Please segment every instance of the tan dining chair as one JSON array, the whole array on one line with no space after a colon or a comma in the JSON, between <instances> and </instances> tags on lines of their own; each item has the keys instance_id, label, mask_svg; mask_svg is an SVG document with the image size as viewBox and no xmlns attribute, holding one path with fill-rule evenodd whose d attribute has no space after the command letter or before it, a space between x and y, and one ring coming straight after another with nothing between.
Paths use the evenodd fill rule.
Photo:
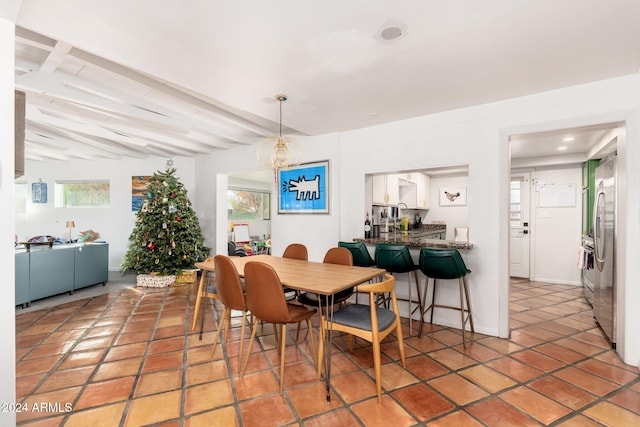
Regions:
<instances>
[{"instance_id":1,"label":"tan dining chair","mask_svg":"<svg viewBox=\"0 0 640 427\"><path fill-rule=\"evenodd\" d=\"M285 258L304 260L307 261L308 259L308 252L306 246L298 243L294 243L287 246L284 251L282 257Z\"/></svg>"},{"instance_id":2,"label":"tan dining chair","mask_svg":"<svg viewBox=\"0 0 640 427\"><path fill-rule=\"evenodd\" d=\"M215 284L211 284L212 278L216 277L214 272L203 271L196 300L191 330L193 332L195 329L199 313L203 298L208 298L212 300L218 299L217 290ZM200 341L202 338L205 315L203 311L201 322ZM214 262L214 257L210 257L205 260L205 262ZM216 323L214 314L214 327Z\"/></svg>"},{"instance_id":3,"label":"tan dining chair","mask_svg":"<svg viewBox=\"0 0 640 427\"><path fill-rule=\"evenodd\" d=\"M349 249L341 247L333 247L328 250L324 256L323 263L330 264L334 264L352 266L353 264L353 257L351 252ZM309 292L305 292L298 295L297 300L302 304L317 307L319 306L319 296L317 293ZM354 287L352 287L336 293L333 297L334 304L340 304L346 301L354 292Z\"/></svg>"},{"instance_id":4,"label":"tan dining chair","mask_svg":"<svg viewBox=\"0 0 640 427\"><path fill-rule=\"evenodd\" d=\"M245 295L247 307L253 316L258 320L268 323L280 324L280 337L281 341L278 346L280 353L280 394L283 395L285 360L286 338L286 324L306 321L309 335L309 339L312 349L312 356L317 366L317 357L311 321L311 317L315 314L316 310L301 305L287 303L284 294L281 281L273 268L267 264L255 261L251 261L246 264L244 269L245 283ZM249 344L240 375L244 375L251 353L252 346L255 339L259 322L254 321Z\"/></svg>"},{"instance_id":5,"label":"tan dining chair","mask_svg":"<svg viewBox=\"0 0 640 427\"><path fill-rule=\"evenodd\" d=\"M308 251L305 245L298 243L292 243L286 247L283 253L282 258L296 259L306 261L308 261ZM284 292L287 296L287 300L295 299L299 295L299 291L289 288L285 288Z\"/></svg>"},{"instance_id":6,"label":"tan dining chair","mask_svg":"<svg viewBox=\"0 0 640 427\"><path fill-rule=\"evenodd\" d=\"M369 292L369 305L361 304L349 304L334 313L331 321L321 314L321 335L319 341L318 355L322 355L324 348L324 336L330 327L332 331L339 331L350 334L350 351L353 351L353 336L357 337L372 343L375 376L378 401L381 401L381 357L380 342L391 333L395 332L398 343L402 366L406 367L400 314L395 293L395 278L389 274L385 274L385 279L381 282L359 285L358 292ZM390 294L392 309L381 307L376 304L378 294ZM317 376L321 376L323 359L319 357Z\"/></svg>"},{"instance_id":7,"label":"tan dining chair","mask_svg":"<svg viewBox=\"0 0 640 427\"><path fill-rule=\"evenodd\" d=\"M229 257L222 255L214 256L217 296L224 306L224 311L215 335L212 350L212 358L215 353L216 347L222 330L224 329L224 339L228 342L232 310L242 311L242 316L240 346L238 360L238 373L240 370L240 363L242 360L242 355L245 332L246 320L248 311L245 299L243 285L235 265Z\"/></svg>"}]
</instances>

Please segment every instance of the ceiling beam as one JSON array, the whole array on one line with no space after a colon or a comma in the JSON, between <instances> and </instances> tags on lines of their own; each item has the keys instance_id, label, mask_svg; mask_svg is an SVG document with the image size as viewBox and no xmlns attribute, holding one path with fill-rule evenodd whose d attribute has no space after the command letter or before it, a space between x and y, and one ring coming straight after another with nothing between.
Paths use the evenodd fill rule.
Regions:
<instances>
[{"instance_id":1,"label":"ceiling beam","mask_svg":"<svg viewBox=\"0 0 640 427\"><path fill-rule=\"evenodd\" d=\"M70 51L72 47L71 45L63 42L58 41L53 49L44 61L40 66L39 70L41 73L50 74L54 72L63 61L66 56Z\"/></svg>"}]
</instances>

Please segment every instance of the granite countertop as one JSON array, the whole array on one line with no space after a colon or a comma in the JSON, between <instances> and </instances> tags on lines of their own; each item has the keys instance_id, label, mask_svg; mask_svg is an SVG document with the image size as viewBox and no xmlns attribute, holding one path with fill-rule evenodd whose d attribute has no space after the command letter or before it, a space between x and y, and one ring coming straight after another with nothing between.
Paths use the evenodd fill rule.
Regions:
<instances>
[{"instance_id":1,"label":"granite countertop","mask_svg":"<svg viewBox=\"0 0 640 427\"><path fill-rule=\"evenodd\" d=\"M399 231L386 233L381 233L380 237L376 238L354 238L353 241L362 242L366 244L389 243L406 245L411 248L421 248L426 247L430 248L453 249L471 249L474 244L467 242L457 242L431 238L433 234L441 232L446 230L446 225L434 224L424 224L418 229L410 230L406 232Z\"/></svg>"}]
</instances>

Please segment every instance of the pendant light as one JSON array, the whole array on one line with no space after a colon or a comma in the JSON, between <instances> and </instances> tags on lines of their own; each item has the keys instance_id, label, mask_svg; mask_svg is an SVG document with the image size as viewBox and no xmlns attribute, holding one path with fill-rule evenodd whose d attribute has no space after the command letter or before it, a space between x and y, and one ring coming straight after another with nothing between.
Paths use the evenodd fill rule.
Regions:
<instances>
[{"instance_id":1,"label":"pendant light","mask_svg":"<svg viewBox=\"0 0 640 427\"><path fill-rule=\"evenodd\" d=\"M274 97L279 103L280 112L279 123L279 137L268 137L260 141L257 146L257 158L264 167L271 169L276 173L278 169L285 168L298 165L302 159L302 151L299 143L292 137L282 136L282 103L287 100L286 95L278 94Z\"/></svg>"}]
</instances>

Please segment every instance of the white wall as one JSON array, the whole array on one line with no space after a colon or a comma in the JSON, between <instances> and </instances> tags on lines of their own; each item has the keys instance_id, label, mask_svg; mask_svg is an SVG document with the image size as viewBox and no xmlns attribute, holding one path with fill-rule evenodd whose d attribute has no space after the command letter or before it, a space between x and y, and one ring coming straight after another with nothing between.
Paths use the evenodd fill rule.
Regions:
<instances>
[{"instance_id":1,"label":"white wall","mask_svg":"<svg viewBox=\"0 0 640 427\"><path fill-rule=\"evenodd\" d=\"M287 245L295 242L304 244L309 248L309 260L321 261L327 249L336 245L340 235L340 215L342 190L346 187L358 187L360 192L364 192L364 175L351 184L340 179L341 163L339 137L336 133L313 138L305 137L297 138L302 142L305 162L330 159L330 213L318 215L300 214L277 214L277 194L273 185L271 189L273 195L271 224L272 250L273 255L281 255ZM254 171L262 169L255 157L255 147L249 146L226 152L201 157L196 160L197 181L213 183L207 187L197 186L198 212L206 212L205 217L216 211L216 205L221 205L216 217L205 218L203 226L208 245L217 248L215 253L226 253L226 229L223 233L215 229L215 223L226 223L226 203L213 197L212 188L226 188L226 184L219 187L220 174L227 175L231 173L235 175L243 171ZM363 217L365 209L363 204L357 210L362 213L359 218Z\"/></svg>"},{"instance_id":2,"label":"white wall","mask_svg":"<svg viewBox=\"0 0 640 427\"><path fill-rule=\"evenodd\" d=\"M0 368L0 381L3 385L0 389L0 403L9 404L16 402L15 397L15 376L15 307L15 287L8 284L13 284L15 280L15 260L14 251L10 243L13 239L14 207L13 197L14 191L14 89L15 25L0 17L0 205L2 209L0 220L0 254L2 261L3 274L6 279L2 294L0 309L0 341L3 347ZM0 411L0 425L15 425L15 412Z\"/></svg>"},{"instance_id":3,"label":"white wall","mask_svg":"<svg viewBox=\"0 0 640 427\"><path fill-rule=\"evenodd\" d=\"M55 161L27 161L25 165L25 175L15 182L27 182L29 190L26 214L16 214L15 232L21 240L36 235L51 235L68 239L69 231L65 226L67 220L73 220L77 226L72 232L73 239L77 238L78 233L85 230L92 229L100 233L100 239L109 243L109 271L119 271L121 260L128 248L128 238L135 224L135 213L131 208L131 194L132 176L143 175L153 175L154 171L166 171L166 158L157 157L144 159L99 160L95 161L85 160ZM83 180L86 179L110 179L111 203L109 208L56 208L54 198L54 185L56 180ZM176 176L185 186L189 198L194 205L195 187L194 159L186 158L173 158ZM48 184L48 201L45 205L31 203L30 189L33 182L41 180Z\"/></svg>"},{"instance_id":4,"label":"white wall","mask_svg":"<svg viewBox=\"0 0 640 427\"><path fill-rule=\"evenodd\" d=\"M582 200L582 169L578 165L570 168L544 169L533 171L531 175L533 182L543 182L547 184L575 184L575 205L571 207L540 207L538 202L539 198L539 192L532 184L531 193L531 227L533 262L530 276L531 280L562 284L581 285L580 269L576 268L578 250L581 244Z\"/></svg>"},{"instance_id":5,"label":"white wall","mask_svg":"<svg viewBox=\"0 0 640 427\"><path fill-rule=\"evenodd\" d=\"M554 91L342 133L303 139L305 161L331 159L331 215L273 215L272 227L275 254L279 254L288 242L299 241L309 246L311 259L320 259L325 250L340 240L348 240L361 234L362 214L365 206L364 175L372 173L462 165L469 165L468 190L468 219L474 248L463 255L473 273L470 279L472 303L477 331L492 335L508 336L508 328L508 213L510 168L508 135L515 133L523 133L626 120L629 144L620 152L623 165L632 165L640 159L640 76L625 77ZM216 174L258 169L252 146L197 159L197 182L216 183ZM630 235L640 235L638 194L629 190L628 199L634 198L620 213L629 217L628 223L622 222ZM623 338L625 344L620 352L628 363L638 364L640 357L640 338L632 335L628 326ZM201 210L206 217L216 211L211 191L214 187L197 187L197 199L206 209ZM639 297L640 291L625 284L637 275L631 266L619 265L627 292ZM628 188L640 188L640 174L637 167L627 170ZM626 242L620 242L626 249L628 259L639 259L640 249ZM624 318L633 325L640 326L640 312L624 312ZM208 235L215 240L215 229L208 229ZM207 225L215 222L215 218L209 218Z\"/></svg>"},{"instance_id":6,"label":"white wall","mask_svg":"<svg viewBox=\"0 0 640 427\"><path fill-rule=\"evenodd\" d=\"M445 240L453 240L455 227L468 227L469 207L469 197L474 197L467 192L467 205L463 206L440 206L439 197L439 192L441 188L468 188L468 177L466 176L431 176L430 201L431 199L430 208L426 216L425 223L431 223L435 221L445 221L447 228ZM473 239L472 230L470 230L470 238Z\"/></svg>"}]
</instances>

